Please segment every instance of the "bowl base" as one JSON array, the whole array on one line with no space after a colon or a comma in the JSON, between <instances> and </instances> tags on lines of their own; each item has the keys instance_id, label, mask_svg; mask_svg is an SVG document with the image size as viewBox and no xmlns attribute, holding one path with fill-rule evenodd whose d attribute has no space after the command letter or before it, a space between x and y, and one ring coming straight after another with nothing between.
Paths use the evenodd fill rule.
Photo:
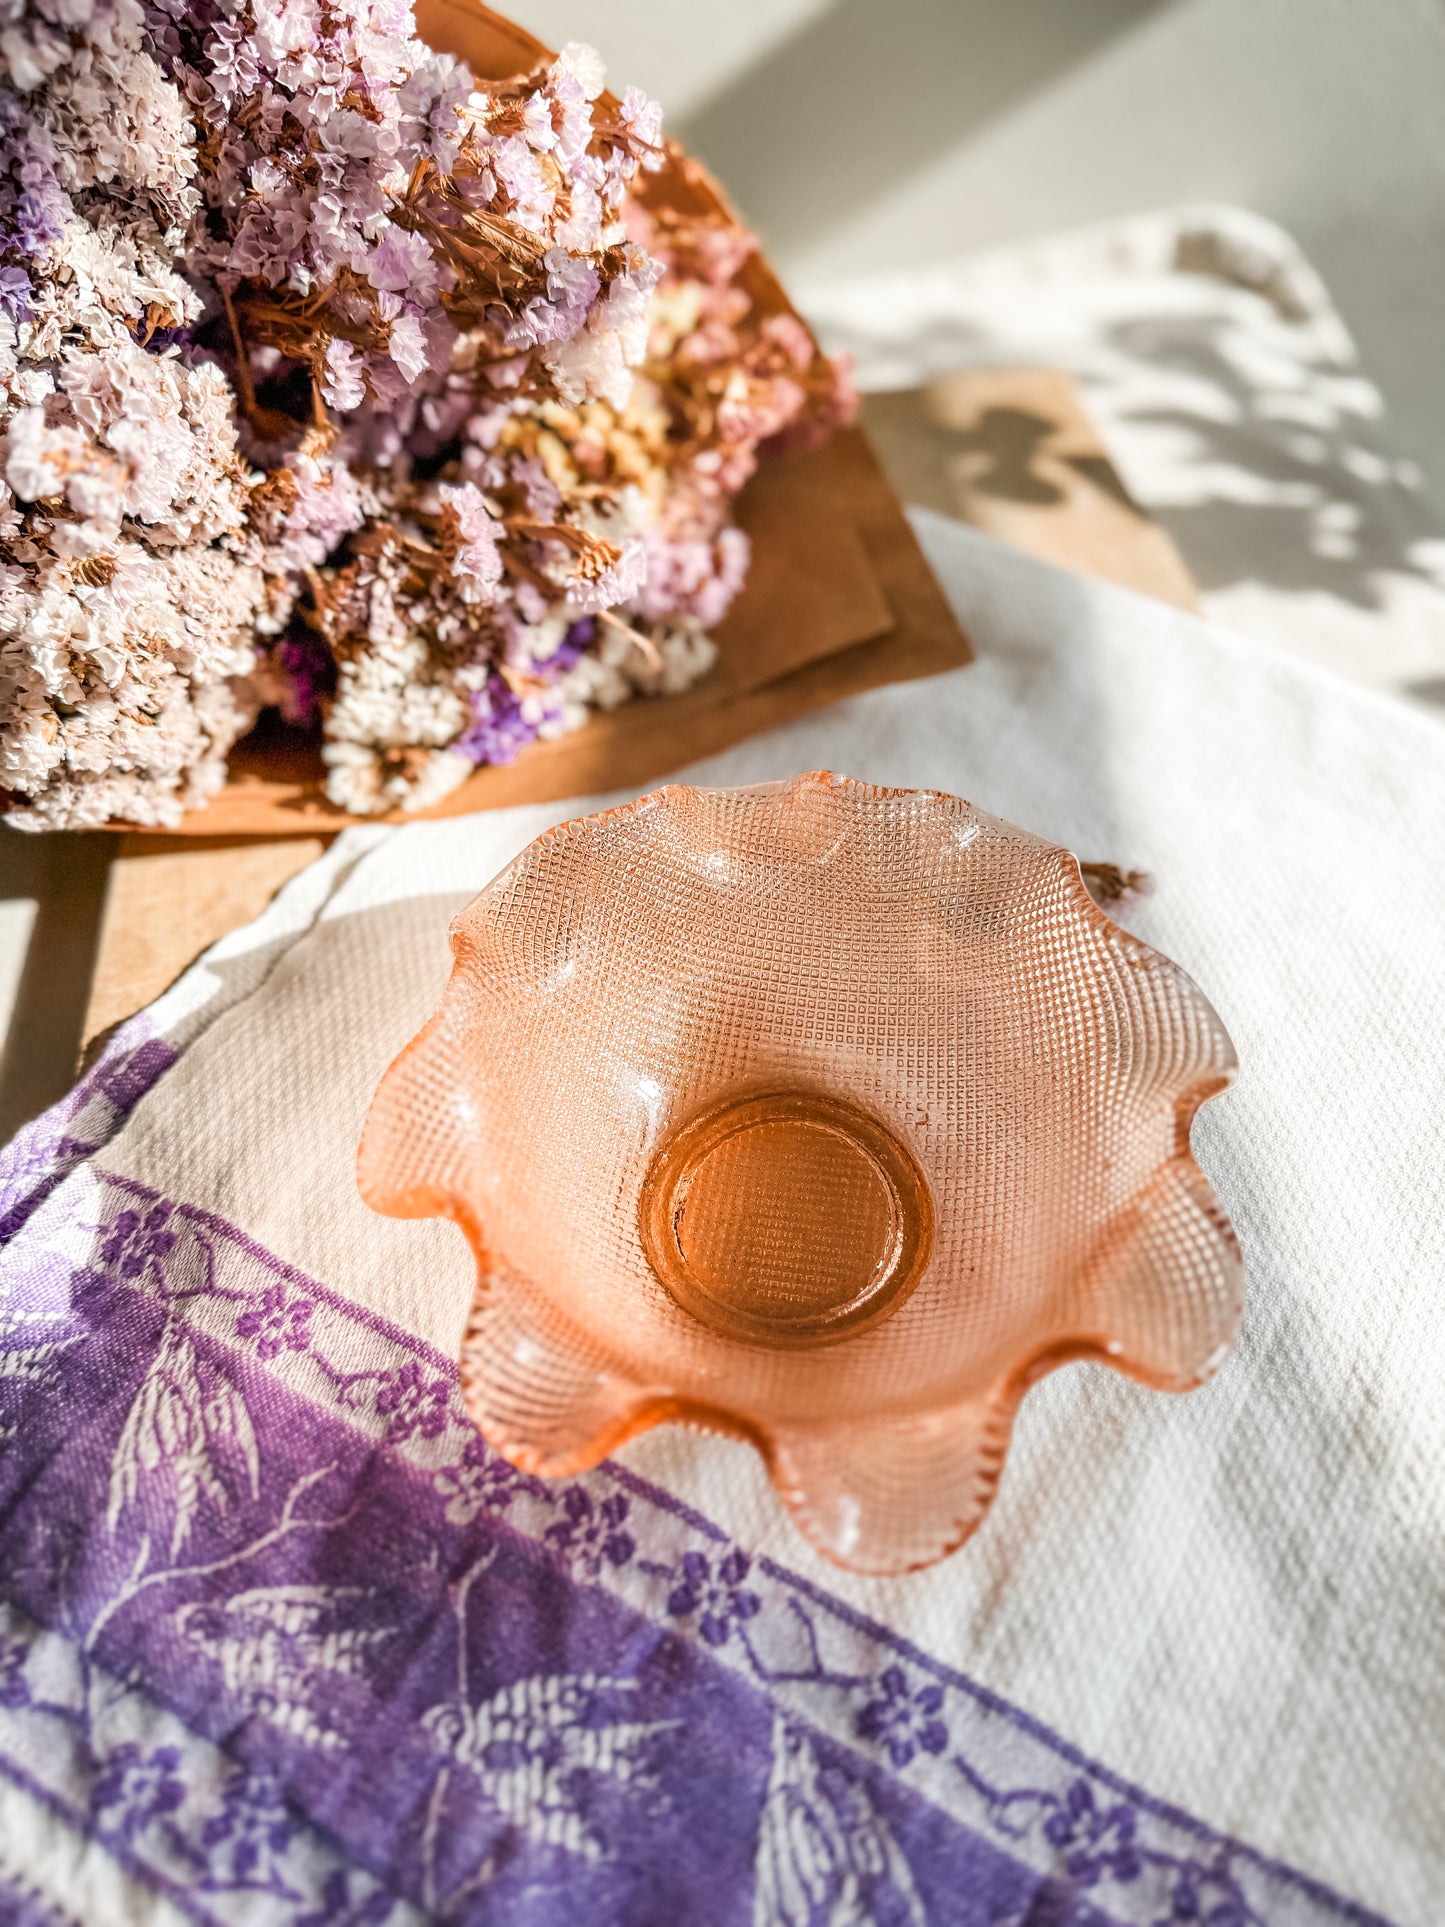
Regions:
<instances>
[{"instance_id":1,"label":"bowl base","mask_svg":"<svg viewBox=\"0 0 1445 1927\"><path fill-rule=\"evenodd\" d=\"M887 1127L855 1107L809 1091L771 1091L738 1097L715 1106L676 1132L657 1153L641 1190L640 1235L650 1264L676 1303L721 1337L777 1348L812 1347L836 1342L874 1325L898 1307L922 1275L932 1244L933 1210L928 1186L913 1157Z\"/></svg>"}]
</instances>

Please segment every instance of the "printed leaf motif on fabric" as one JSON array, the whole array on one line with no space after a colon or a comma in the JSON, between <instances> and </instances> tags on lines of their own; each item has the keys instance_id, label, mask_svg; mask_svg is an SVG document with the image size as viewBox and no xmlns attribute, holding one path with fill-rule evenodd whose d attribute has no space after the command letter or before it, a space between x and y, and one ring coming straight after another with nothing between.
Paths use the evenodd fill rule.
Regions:
<instances>
[{"instance_id":1,"label":"printed leaf motif on fabric","mask_svg":"<svg viewBox=\"0 0 1445 1927\"><path fill-rule=\"evenodd\" d=\"M588 1825L576 1785L578 1775L603 1775L623 1783L656 1777L650 1743L676 1723L639 1721L625 1717L630 1682L589 1675L558 1675L518 1679L475 1708L448 1702L425 1714L424 1723L437 1749L475 1775L485 1795L506 1818L542 1843L594 1860L604 1847Z\"/></svg>"},{"instance_id":2,"label":"printed leaf motif on fabric","mask_svg":"<svg viewBox=\"0 0 1445 1927\"><path fill-rule=\"evenodd\" d=\"M778 1715L774 1718L772 1764L758 1835L753 1917L754 1927L924 1927L926 1916L909 1866L888 1825L862 1784L824 1765L806 1732Z\"/></svg>"},{"instance_id":3,"label":"printed leaf motif on fabric","mask_svg":"<svg viewBox=\"0 0 1445 1927\"><path fill-rule=\"evenodd\" d=\"M225 1513L242 1494L254 1501L258 1497L260 1469L255 1433L245 1401L238 1387L213 1363L202 1365L183 1327L173 1320L167 1324L159 1350L130 1409L113 1462L106 1520L114 1535L125 1511L139 1501L150 1520L168 1508L171 1521L169 1556L175 1558L185 1546L203 1502Z\"/></svg>"},{"instance_id":4,"label":"printed leaf motif on fabric","mask_svg":"<svg viewBox=\"0 0 1445 1927\"><path fill-rule=\"evenodd\" d=\"M433 1784L423 1848L425 1895L428 1906L448 1916L464 1897L484 1889L496 1872L497 1854L491 1850L448 1895L443 1893L439 1873L448 1802L459 1797L464 1810L474 1808L478 1792L502 1820L535 1844L598 1864L610 1851L588 1816L596 1781L609 1781L620 1787L654 1785L660 1769L659 1745L678 1723L636 1718L634 1681L588 1673L535 1674L516 1679L477 1703L471 1697L468 1652L468 1617L473 1587L496 1558L495 1545L476 1560L453 1590L456 1684L452 1697L426 1710L421 1723L443 1764ZM455 1783L458 1768L466 1779Z\"/></svg>"},{"instance_id":5,"label":"printed leaf motif on fabric","mask_svg":"<svg viewBox=\"0 0 1445 1927\"><path fill-rule=\"evenodd\" d=\"M24 1388L40 1391L54 1391L60 1382L60 1358L65 1348L77 1340L72 1334L34 1344L9 1346L4 1343L3 1321L0 1321L0 1389L12 1395ZM5 1446L15 1435L20 1422L13 1409L13 1397L7 1397L0 1409L0 1447Z\"/></svg>"},{"instance_id":6,"label":"printed leaf motif on fabric","mask_svg":"<svg viewBox=\"0 0 1445 1927\"><path fill-rule=\"evenodd\" d=\"M1034 1896L1136 1927L1316 1927L1370 1916L1120 1783L1029 1720L617 1465L551 1485L514 1471L470 1427L445 1363L281 1263L209 1214L92 1167L88 1188L71 1186L36 1209L5 1255L23 1288L7 1301L0 1378L20 1421L0 1444L0 1591L44 1627L45 1660L0 1599L0 1776L14 1759L43 1763L58 1812L143 1881L166 1884L197 1917L238 1922L237 1896L266 1894L264 1917L296 1927L477 1916L523 1904L550 1920L562 1894L585 1891L599 1924L638 1917L621 1884L641 1853L649 1881L691 1850L711 1866L725 1827L735 1850L728 1904L781 1927L913 1926L986 1864L1000 1923L1035 1919ZM374 1812L344 1836L311 1817L338 1782L382 1786L410 1822L376 1850ZM201 1736L213 1722L245 1739L245 1764Z\"/></svg>"},{"instance_id":7,"label":"printed leaf motif on fabric","mask_svg":"<svg viewBox=\"0 0 1445 1927\"><path fill-rule=\"evenodd\" d=\"M370 1604L373 1596L362 1589L303 1585L256 1588L222 1600L190 1602L173 1615L177 1630L189 1645L219 1666L226 1691L244 1707L305 1742L332 1753L344 1750L345 1738L328 1716L335 1680L364 1676L374 1650L395 1635L393 1626L357 1624L357 1610Z\"/></svg>"}]
</instances>

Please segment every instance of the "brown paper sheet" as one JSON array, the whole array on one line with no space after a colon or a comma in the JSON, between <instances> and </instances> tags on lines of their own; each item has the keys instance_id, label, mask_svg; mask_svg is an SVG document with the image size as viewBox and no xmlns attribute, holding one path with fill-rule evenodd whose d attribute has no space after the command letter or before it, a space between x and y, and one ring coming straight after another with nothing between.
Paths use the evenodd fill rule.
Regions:
<instances>
[{"instance_id":1,"label":"brown paper sheet","mask_svg":"<svg viewBox=\"0 0 1445 1927\"><path fill-rule=\"evenodd\" d=\"M971 652L861 431L846 429L819 450L767 458L739 500L737 517L754 542L749 582L716 634L720 661L704 680L681 696L635 700L560 740L535 744L509 766L482 768L424 816L444 816L648 783L683 765L813 708L881 684L937 673L967 663ZM325 801L319 750L280 733L244 740L231 755L228 787L206 807L186 814L181 835L288 835L333 832L354 819ZM498 79L532 67L548 51L524 31L470 0L419 0L418 30L431 46L465 57L478 75ZM665 167L645 184L648 197L685 210L726 207L722 191L701 166L671 145ZM744 269L754 299L768 312L787 310L788 300L760 251ZM416 820L399 812L380 820Z\"/></svg>"}]
</instances>

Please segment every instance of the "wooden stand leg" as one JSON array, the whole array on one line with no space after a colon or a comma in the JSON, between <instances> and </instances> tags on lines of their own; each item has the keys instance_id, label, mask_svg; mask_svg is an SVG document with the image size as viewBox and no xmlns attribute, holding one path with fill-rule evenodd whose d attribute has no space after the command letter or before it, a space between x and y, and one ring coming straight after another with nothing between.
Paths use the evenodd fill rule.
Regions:
<instances>
[{"instance_id":1,"label":"wooden stand leg","mask_svg":"<svg viewBox=\"0 0 1445 1927\"><path fill-rule=\"evenodd\" d=\"M258 915L285 882L323 853L331 839L313 835L275 840L240 837L173 837L122 835L111 869L84 1029L86 1052L116 1025L157 996L213 941Z\"/></svg>"},{"instance_id":2,"label":"wooden stand leg","mask_svg":"<svg viewBox=\"0 0 1445 1927\"><path fill-rule=\"evenodd\" d=\"M1 966L5 979L4 1048L0 1063L0 1142L63 1095L74 1081L92 986L94 960L105 914L109 869L118 837L105 832L57 832L33 835L0 827L0 897L5 913Z\"/></svg>"}]
</instances>

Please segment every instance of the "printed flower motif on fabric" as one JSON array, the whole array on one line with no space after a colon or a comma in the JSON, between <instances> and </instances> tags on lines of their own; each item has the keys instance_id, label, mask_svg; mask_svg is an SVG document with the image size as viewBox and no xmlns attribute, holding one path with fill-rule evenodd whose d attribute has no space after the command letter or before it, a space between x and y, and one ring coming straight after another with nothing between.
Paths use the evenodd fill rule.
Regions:
<instances>
[{"instance_id":1,"label":"printed flower motif on fabric","mask_svg":"<svg viewBox=\"0 0 1445 1927\"><path fill-rule=\"evenodd\" d=\"M1078 1780L1070 1788L1062 1804L1055 1807L1042 1824L1043 1835L1063 1856L1064 1869L1076 1883L1086 1887L1095 1885L1107 1876L1126 1883L1138 1878L1143 1867L1135 1841L1137 1815L1129 1806L1119 1801L1103 1807L1097 1802L1088 1781Z\"/></svg>"},{"instance_id":2,"label":"printed flower motif on fabric","mask_svg":"<svg viewBox=\"0 0 1445 1927\"><path fill-rule=\"evenodd\" d=\"M185 1800L185 1788L177 1773L181 1758L178 1749L164 1746L146 1754L133 1742L120 1745L107 1759L91 1790L92 1810L105 1817L126 1841L133 1841L137 1833L175 1813Z\"/></svg>"},{"instance_id":3,"label":"printed flower motif on fabric","mask_svg":"<svg viewBox=\"0 0 1445 1927\"><path fill-rule=\"evenodd\" d=\"M504 1515L521 1492L550 1503L553 1494L541 1480L523 1473L489 1450L475 1432L466 1442L459 1460L435 1473L432 1485L445 1502L445 1517L450 1524L466 1526L482 1512L494 1516Z\"/></svg>"},{"instance_id":4,"label":"printed flower motif on fabric","mask_svg":"<svg viewBox=\"0 0 1445 1927\"><path fill-rule=\"evenodd\" d=\"M1267 1919L1251 1906L1241 1886L1230 1847L1223 1844L1206 1858L1189 1858L1145 1844L1141 1836L1144 1815L1128 1798L1101 1799L1095 1784L1080 1775L1062 1793L1027 1787L1004 1790L992 1784L961 1754L953 1754L951 1764L987 1802L991 1817L1002 1833L1020 1841L1035 1833L1053 1849L1057 1870L1075 1893L1093 1892L1106 1885L1124 1888L1140 1885L1159 1896L1168 1911L1150 1916L1150 1927L1173 1927L1173 1923L1200 1923L1202 1927L1267 1927Z\"/></svg>"},{"instance_id":5,"label":"printed flower motif on fabric","mask_svg":"<svg viewBox=\"0 0 1445 1927\"><path fill-rule=\"evenodd\" d=\"M544 1541L566 1557L574 1573L591 1580L597 1578L605 1566L620 1567L632 1559L637 1543L624 1525L631 1507L627 1494L615 1492L598 1502L580 1484L566 1488L561 1495L562 1518L544 1530Z\"/></svg>"},{"instance_id":6,"label":"printed flower motif on fabric","mask_svg":"<svg viewBox=\"0 0 1445 1927\"><path fill-rule=\"evenodd\" d=\"M394 1367L365 1369L348 1372L337 1371L322 1353L316 1352L317 1363L334 1386L338 1402L349 1412L373 1415L389 1444L400 1444L415 1436L428 1440L437 1438L456 1422L454 1379L412 1358Z\"/></svg>"},{"instance_id":7,"label":"printed flower motif on fabric","mask_svg":"<svg viewBox=\"0 0 1445 1927\"><path fill-rule=\"evenodd\" d=\"M164 1276L164 1262L175 1246L177 1235L170 1225L171 1207L162 1201L142 1211L123 1210L112 1223L101 1245L101 1262L113 1269L117 1276L129 1282L153 1273L153 1281L159 1286Z\"/></svg>"},{"instance_id":8,"label":"printed flower motif on fabric","mask_svg":"<svg viewBox=\"0 0 1445 1927\"><path fill-rule=\"evenodd\" d=\"M375 1395L375 1411L387 1421L387 1437L394 1441L404 1440L416 1432L427 1438L438 1437L450 1422L454 1385L445 1375L427 1372L417 1361L409 1361L381 1380Z\"/></svg>"},{"instance_id":9,"label":"printed flower motif on fabric","mask_svg":"<svg viewBox=\"0 0 1445 1927\"><path fill-rule=\"evenodd\" d=\"M719 1560L711 1560L698 1550L684 1553L681 1563L681 1581L668 1595L667 1610L677 1618L695 1617L698 1631L710 1647L724 1646L735 1631L759 1614L762 1603L757 1593L744 1587L751 1561L740 1549L734 1548Z\"/></svg>"},{"instance_id":10,"label":"printed flower motif on fabric","mask_svg":"<svg viewBox=\"0 0 1445 1927\"><path fill-rule=\"evenodd\" d=\"M348 1927L416 1918L365 1872L347 1869L287 1803L276 1775L226 1762L220 1752L153 1707L141 1713L133 1690L101 1671L88 1639L80 1651L61 1635L25 1629L12 1609L0 1604L0 1731L8 1741L7 1720L27 1719L31 1740L21 1756L52 1769L51 1805L70 1820L78 1837L99 1841L111 1859L143 1875L146 1889L157 1882L184 1897L186 1913L199 1920L267 1919L298 1927L307 1919ZM229 1903L253 1895L267 1895L273 1905L263 1914L236 1915ZM151 1739L134 1739L138 1717ZM5 1747L0 1744L0 1773L5 1770Z\"/></svg>"},{"instance_id":11,"label":"printed flower motif on fabric","mask_svg":"<svg viewBox=\"0 0 1445 1927\"><path fill-rule=\"evenodd\" d=\"M209 1868L229 1886L292 1894L284 1873L284 1859L297 1832L274 1775L263 1773L252 1777L240 1770L229 1778L223 1790L221 1808L201 1825L200 1840Z\"/></svg>"},{"instance_id":12,"label":"printed flower motif on fabric","mask_svg":"<svg viewBox=\"0 0 1445 1927\"><path fill-rule=\"evenodd\" d=\"M309 1323L315 1308L314 1300L304 1297L278 1282L263 1293L259 1302L238 1315L235 1329L238 1338L252 1342L260 1360L269 1360L284 1350L305 1351L310 1347Z\"/></svg>"},{"instance_id":13,"label":"printed flower motif on fabric","mask_svg":"<svg viewBox=\"0 0 1445 1927\"><path fill-rule=\"evenodd\" d=\"M899 1769L908 1765L918 1750L935 1755L943 1753L948 1745L948 1728L940 1716L944 1701L944 1689L935 1682L912 1688L902 1667L894 1666L885 1669L878 1679L876 1694L867 1699L857 1718L857 1735L882 1746L892 1764Z\"/></svg>"}]
</instances>

